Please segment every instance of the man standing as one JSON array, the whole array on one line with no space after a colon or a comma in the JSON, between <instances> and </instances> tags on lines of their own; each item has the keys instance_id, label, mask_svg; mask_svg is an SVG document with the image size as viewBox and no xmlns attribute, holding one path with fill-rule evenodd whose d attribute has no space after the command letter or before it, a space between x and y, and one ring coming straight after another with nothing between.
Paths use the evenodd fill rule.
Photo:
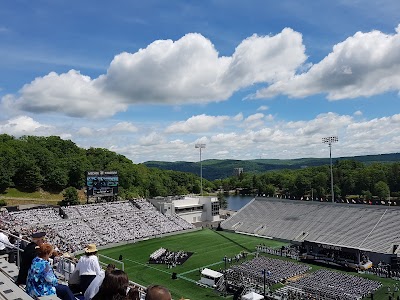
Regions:
<instances>
[{"instance_id":1,"label":"man standing","mask_svg":"<svg viewBox=\"0 0 400 300\"><path fill-rule=\"evenodd\" d=\"M41 245L44 243L44 239L46 234L45 232L39 232L32 234L32 242L27 245L23 252L21 258L21 262L18 277L16 281L16 285L26 284L27 275L32 263L32 261L37 255L37 251L36 247Z\"/></svg>"}]
</instances>

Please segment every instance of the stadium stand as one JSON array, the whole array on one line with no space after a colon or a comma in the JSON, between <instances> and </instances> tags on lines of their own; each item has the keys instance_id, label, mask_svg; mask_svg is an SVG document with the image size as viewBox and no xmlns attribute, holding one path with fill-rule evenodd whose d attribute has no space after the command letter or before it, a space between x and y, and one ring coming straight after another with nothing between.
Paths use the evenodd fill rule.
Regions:
<instances>
[{"instance_id":1,"label":"stadium stand","mask_svg":"<svg viewBox=\"0 0 400 300\"><path fill-rule=\"evenodd\" d=\"M61 209L57 208L37 208L18 211L2 211L0 217L0 228L21 236L30 236L32 232L45 231L48 241L54 245L62 252L76 252L82 250L87 244L94 243L100 246L126 241L147 238L194 228L193 225L175 215L165 216L156 210L153 205L142 199L137 200L65 207ZM7 262L8 255L4 255L0 260L0 299L31 299L14 281L18 273L18 267L13 263ZM138 289L143 299L146 288L130 281L131 287ZM41 298L39 299L59 299L55 296Z\"/></svg>"},{"instance_id":2,"label":"stadium stand","mask_svg":"<svg viewBox=\"0 0 400 300\"><path fill-rule=\"evenodd\" d=\"M47 232L48 240L63 252L74 252L82 250L87 244L94 243L100 246L121 242L127 242L185 230L194 228L194 226L176 215L166 216L156 210L154 206L143 198L137 200L112 202L64 207L60 211L55 208L31 209L12 212L2 212L0 219L0 228L29 236L32 232L43 230Z\"/></svg>"},{"instance_id":3,"label":"stadium stand","mask_svg":"<svg viewBox=\"0 0 400 300\"><path fill-rule=\"evenodd\" d=\"M343 245L347 247L361 248L380 253L390 253L395 251L393 245L400 244L400 234L395 230L400 224L400 212L399 208L383 207L372 207L365 205L354 206L341 204L304 202L288 200L257 198L248 204L235 215L222 223L222 228L230 230L301 243L308 241L324 244ZM78 252L91 242L101 247L121 242L134 242L138 240L191 229L193 225L176 215L163 215L150 203L142 198L137 200L92 204L58 208L46 208L7 212L2 212L0 216L0 227L24 236L36 231L46 230L48 241L64 252ZM354 276L324 270L306 274L309 269L307 265L262 256L258 256L262 252L290 257L297 260L299 248L283 247L278 250L260 244L256 247L258 257L238 265L232 265L225 273L227 283L233 285L262 286L265 273L267 285L272 285L281 282L290 282L285 288L278 291L288 299L334 299L355 300L367 296L381 287L380 283ZM0 256L0 299L30 299L13 281L18 272L17 267ZM157 260L168 253L168 260L187 256L185 252L170 253L163 247L151 254L152 259ZM145 288L132 282L132 286L138 287L144 296ZM385 273L387 269L381 268L377 272Z\"/></svg>"},{"instance_id":4,"label":"stadium stand","mask_svg":"<svg viewBox=\"0 0 400 300\"><path fill-rule=\"evenodd\" d=\"M233 231L247 233L289 241L301 242L305 240L355 248L361 248L378 253L392 253L393 245L400 245L400 232L394 229L400 227L400 210L396 207L390 207L359 205L350 205L334 203L325 203L287 200L272 198L257 197L230 218L222 222L222 228Z\"/></svg>"},{"instance_id":5,"label":"stadium stand","mask_svg":"<svg viewBox=\"0 0 400 300\"><path fill-rule=\"evenodd\" d=\"M2 272L0 272L0 299L11 300L32 300L32 298L21 289L6 275Z\"/></svg>"}]
</instances>

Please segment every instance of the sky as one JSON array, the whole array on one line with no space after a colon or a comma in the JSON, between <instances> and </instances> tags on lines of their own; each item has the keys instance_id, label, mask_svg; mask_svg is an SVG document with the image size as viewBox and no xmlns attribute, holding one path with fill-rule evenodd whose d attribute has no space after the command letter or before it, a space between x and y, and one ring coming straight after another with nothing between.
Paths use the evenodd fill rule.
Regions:
<instances>
[{"instance_id":1,"label":"sky","mask_svg":"<svg viewBox=\"0 0 400 300\"><path fill-rule=\"evenodd\" d=\"M329 147L321 142L323 137L338 136L338 142L332 145L332 157L339 157L400 152L400 0L303 0L245 0L203 0L199 1L153 0L86 1L70 0L0 0L0 132L19 137L25 135L47 136L57 135L84 148L101 147L124 155L136 163L154 160L163 161L198 161L200 152L194 145L203 143L202 159L285 159L329 156Z\"/></svg>"}]
</instances>

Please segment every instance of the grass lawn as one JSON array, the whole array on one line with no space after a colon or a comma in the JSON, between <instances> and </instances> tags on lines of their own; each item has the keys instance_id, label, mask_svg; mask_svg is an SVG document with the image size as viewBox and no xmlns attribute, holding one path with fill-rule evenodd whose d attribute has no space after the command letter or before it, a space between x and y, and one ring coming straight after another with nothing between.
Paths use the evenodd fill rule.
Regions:
<instances>
[{"instance_id":1,"label":"grass lawn","mask_svg":"<svg viewBox=\"0 0 400 300\"><path fill-rule=\"evenodd\" d=\"M271 240L225 232L218 232L205 229L200 231L163 238L158 238L137 243L100 251L100 254L107 255L117 260L121 253L125 266L125 270L128 274L130 279L145 286L152 284L160 284L169 288L172 294L174 299L187 298L192 300L215 299L222 299L219 294L210 289L202 288L189 280L200 280L199 269L206 266L213 265L209 267L215 270L224 269L223 256L232 257L242 251L254 252L256 244L264 243L272 247L279 247L285 244L283 243ZM147 264L150 254L161 247L176 251L181 250L194 253L183 265L170 269L163 265ZM180 276L177 280L172 280L171 276L174 271Z\"/></svg>"},{"instance_id":2,"label":"grass lawn","mask_svg":"<svg viewBox=\"0 0 400 300\"><path fill-rule=\"evenodd\" d=\"M27 192L19 191L18 189L14 188L8 188L5 193L1 194L4 198L10 197L13 198L25 198L36 199L57 200L61 200L63 197L61 193L54 194L47 192L41 191L31 192Z\"/></svg>"},{"instance_id":3,"label":"grass lawn","mask_svg":"<svg viewBox=\"0 0 400 300\"><path fill-rule=\"evenodd\" d=\"M4 193L0 193L0 199L4 199L8 205L13 206L11 205L32 204L46 204L57 205L63 198L62 192L58 193L51 193L46 191L24 192L19 190L15 188L8 188ZM86 199L83 190L78 190L78 196L82 204L86 203Z\"/></svg>"},{"instance_id":4,"label":"grass lawn","mask_svg":"<svg viewBox=\"0 0 400 300\"><path fill-rule=\"evenodd\" d=\"M169 288L174 299L180 299L182 298L194 300L213 299L225 299L211 289L202 288L198 286L193 282L200 279L199 269L208 266L214 270L224 269L223 256L232 257L242 251L254 252L256 244L264 243L271 247L281 247L284 243L272 240L226 232L218 232L206 229L200 231L144 241L137 243L104 250L99 253L116 259L122 254L125 265L125 270L128 274L131 280L145 286L152 284L160 284ZM194 253L185 263L172 269L167 269L166 265L147 264L150 254L161 247L175 251L182 250ZM383 287L373 295L375 300L388 300L387 287L390 286L393 292L393 285L396 281L384 278L379 278L373 275L360 275L360 276L383 282ZM312 272L324 267L311 264ZM171 276L174 271L178 274L178 280L172 280ZM249 259L254 258L249 255ZM267 255L274 258L278 257ZM356 275L356 273L350 273Z\"/></svg>"}]
</instances>

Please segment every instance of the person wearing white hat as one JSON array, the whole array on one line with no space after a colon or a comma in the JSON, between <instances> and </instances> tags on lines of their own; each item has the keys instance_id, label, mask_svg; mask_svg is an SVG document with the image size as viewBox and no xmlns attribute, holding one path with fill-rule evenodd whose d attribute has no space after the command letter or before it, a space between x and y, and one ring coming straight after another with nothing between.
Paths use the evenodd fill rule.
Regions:
<instances>
[{"instance_id":1,"label":"person wearing white hat","mask_svg":"<svg viewBox=\"0 0 400 300\"><path fill-rule=\"evenodd\" d=\"M81 256L76 267L79 273L80 279L80 284L81 292L84 293L88 287L95 277L101 273L101 269L97 255L97 249L95 244L89 244L84 250L85 254Z\"/></svg>"}]
</instances>

